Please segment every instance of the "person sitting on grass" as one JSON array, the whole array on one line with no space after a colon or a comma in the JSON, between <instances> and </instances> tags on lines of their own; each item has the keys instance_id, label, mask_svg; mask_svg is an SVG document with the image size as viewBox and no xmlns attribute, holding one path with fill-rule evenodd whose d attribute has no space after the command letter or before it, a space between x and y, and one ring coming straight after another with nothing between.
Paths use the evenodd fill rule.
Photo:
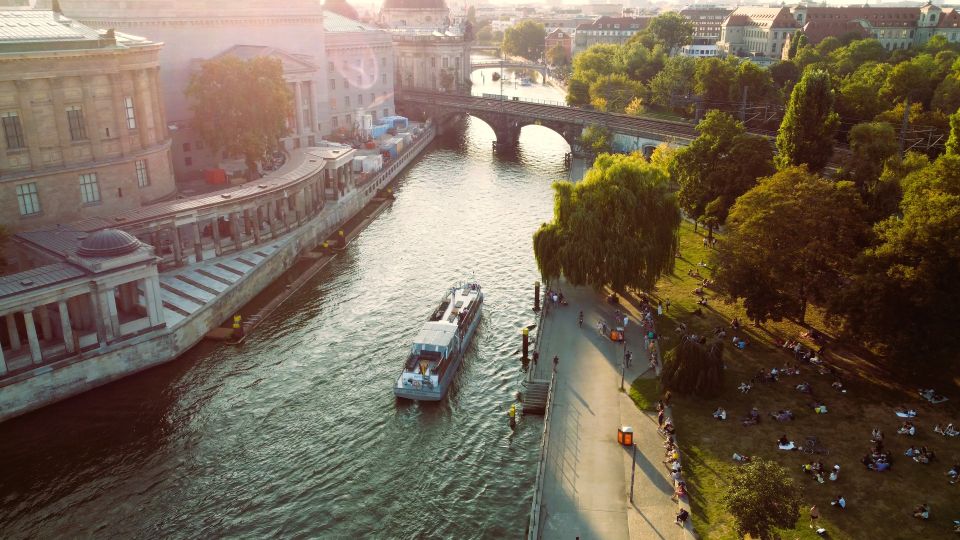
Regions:
<instances>
[{"instance_id":1,"label":"person sitting on grass","mask_svg":"<svg viewBox=\"0 0 960 540\"><path fill-rule=\"evenodd\" d=\"M913 423L909 421L905 421L897 431L898 434L904 434L910 436L914 436L916 432L916 429Z\"/></svg>"},{"instance_id":2,"label":"person sitting on grass","mask_svg":"<svg viewBox=\"0 0 960 540\"><path fill-rule=\"evenodd\" d=\"M878 443L882 441L883 439L883 435L881 430L880 429L875 427L872 431L871 438L871 442Z\"/></svg>"},{"instance_id":3,"label":"person sitting on grass","mask_svg":"<svg viewBox=\"0 0 960 540\"><path fill-rule=\"evenodd\" d=\"M913 511L913 517L916 518L925 520L929 519L930 511L929 504L925 503L917 506Z\"/></svg>"},{"instance_id":4,"label":"person sitting on grass","mask_svg":"<svg viewBox=\"0 0 960 540\"><path fill-rule=\"evenodd\" d=\"M949 477L948 481L951 485L960 482L960 464L955 464L952 468L945 473Z\"/></svg>"},{"instance_id":5,"label":"person sitting on grass","mask_svg":"<svg viewBox=\"0 0 960 540\"><path fill-rule=\"evenodd\" d=\"M742 419L742 426L748 426L755 425L760 423L760 411L755 407L751 409L749 414Z\"/></svg>"},{"instance_id":6,"label":"person sitting on grass","mask_svg":"<svg viewBox=\"0 0 960 540\"><path fill-rule=\"evenodd\" d=\"M899 407L895 409L895 413L898 417L905 418L913 418L917 416L917 412L913 409L909 409L905 407Z\"/></svg>"},{"instance_id":7,"label":"person sitting on grass","mask_svg":"<svg viewBox=\"0 0 960 540\"><path fill-rule=\"evenodd\" d=\"M831 384L831 387L838 391L842 393L846 393L847 390L845 389L843 384L841 381L837 380Z\"/></svg>"},{"instance_id":8,"label":"person sitting on grass","mask_svg":"<svg viewBox=\"0 0 960 540\"><path fill-rule=\"evenodd\" d=\"M667 419L664 424L660 431L661 435L673 435L675 431L673 424L671 419Z\"/></svg>"},{"instance_id":9,"label":"person sitting on grass","mask_svg":"<svg viewBox=\"0 0 960 540\"><path fill-rule=\"evenodd\" d=\"M831 505L836 507L841 510L844 510L847 504L845 499L841 493L835 499L831 501Z\"/></svg>"},{"instance_id":10,"label":"person sitting on grass","mask_svg":"<svg viewBox=\"0 0 960 540\"><path fill-rule=\"evenodd\" d=\"M939 424L935 425L934 432L938 433L944 436L948 436L952 437L960 435L960 431L956 430L953 423L949 423L946 427L941 429Z\"/></svg>"},{"instance_id":11,"label":"person sitting on grass","mask_svg":"<svg viewBox=\"0 0 960 540\"><path fill-rule=\"evenodd\" d=\"M752 387L753 386L745 382L741 382L741 383L738 387L739 391L744 394L748 393L751 389Z\"/></svg>"},{"instance_id":12,"label":"person sitting on grass","mask_svg":"<svg viewBox=\"0 0 960 540\"><path fill-rule=\"evenodd\" d=\"M771 413L771 417L780 422L790 421L794 419L793 413L789 410L780 410L775 413Z\"/></svg>"},{"instance_id":13,"label":"person sitting on grass","mask_svg":"<svg viewBox=\"0 0 960 540\"><path fill-rule=\"evenodd\" d=\"M726 420L727 416L727 412L722 407L718 407L713 413L713 417L718 420L722 421Z\"/></svg>"},{"instance_id":14,"label":"person sitting on grass","mask_svg":"<svg viewBox=\"0 0 960 540\"><path fill-rule=\"evenodd\" d=\"M805 382L802 382L796 386L796 390L803 393L812 394L812 387L808 382L804 381Z\"/></svg>"},{"instance_id":15,"label":"person sitting on grass","mask_svg":"<svg viewBox=\"0 0 960 540\"><path fill-rule=\"evenodd\" d=\"M686 499L687 495L686 487L685 482L681 480L681 481L677 482L675 486L675 490L674 495L672 498L673 500Z\"/></svg>"},{"instance_id":16,"label":"person sitting on grass","mask_svg":"<svg viewBox=\"0 0 960 540\"><path fill-rule=\"evenodd\" d=\"M815 402L811 405L813 405L813 409L816 415L817 414L826 414L828 411L826 406L822 403L819 402Z\"/></svg>"},{"instance_id":17,"label":"person sitting on grass","mask_svg":"<svg viewBox=\"0 0 960 540\"><path fill-rule=\"evenodd\" d=\"M735 452L732 457L733 460L739 463L748 463L750 462L752 458L750 456L742 455L736 452Z\"/></svg>"},{"instance_id":18,"label":"person sitting on grass","mask_svg":"<svg viewBox=\"0 0 960 540\"><path fill-rule=\"evenodd\" d=\"M777 442L778 448L781 450L795 450L796 448L795 444L786 437L785 433Z\"/></svg>"},{"instance_id":19,"label":"person sitting on grass","mask_svg":"<svg viewBox=\"0 0 960 540\"><path fill-rule=\"evenodd\" d=\"M676 516L676 524L684 528L686 522L689 517L689 512L685 509L681 509Z\"/></svg>"},{"instance_id":20,"label":"person sitting on grass","mask_svg":"<svg viewBox=\"0 0 960 540\"><path fill-rule=\"evenodd\" d=\"M923 464L928 464L936 458L935 453L931 450L929 450L926 446L922 446L917 454L913 458L915 462Z\"/></svg>"},{"instance_id":21,"label":"person sitting on grass","mask_svg":"<svg viewBox=\"0 0 960 540\"><path fill-rule=\"evenodd\" d=\"M831 481L835 481L837 480L839 476L840 466L839 464L835 464L831 470L830 474L829 475L829 480Z\"/></svg>"},{"instance_id":22,"label":"person sitting on grass","mask_svg":"<svg viewBox=\"0 0 960 540\"><path fill-rule=\"evenodd\" d=\"M915 456L915 455L919 455L919 451L915 446L911 446L905 451L904 455L911 458Z\"/></svg>"}]
</instances>

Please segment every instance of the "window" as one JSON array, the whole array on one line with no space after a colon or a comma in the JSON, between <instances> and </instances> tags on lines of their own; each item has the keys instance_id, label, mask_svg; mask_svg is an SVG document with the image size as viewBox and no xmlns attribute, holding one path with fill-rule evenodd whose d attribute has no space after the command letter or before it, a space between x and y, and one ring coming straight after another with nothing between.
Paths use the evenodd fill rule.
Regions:
<instances>
[{"instance_id":1,"label":"window","mask_svg":"<svg viewBox=\"0 0 960 540\"><path fill-rule=\"evenodd\" d=\"M34 215L40 213L40 206L36 183L29 183L16 186L16 190L20 215L25 216Z\"/></svg>"},{"instance_id":2,"label":"window","mask_svg":"<svg viewBox=\"0 0 960 540\"><path fill-rule=\"evenodd\" d=\"M191 150L191 143L187 142L182 144L182 148L183 152L190 152Z\"/></svg>"},{"instance_id":3,"label":"window","mask_svg":"<svg viewBox=\"0 0 960 540\"><path fill-rule=\"evenodd\" d=\"M21 124L17 112L6 112L1 114L3 129L5 137L7 150L25 148L25 143Z\"/></svg>"},{"instance_id":4,"label":"window","mask_svg":"<svg viewBox=\"0 0 960 540\"><path fill-rule=\"evenodd\" d=\"M72 106L67 108L66 112L68 120L69 129L71 140L76 141L86 140L85 125L84 127L82 108L79 106Z\"/></svg>"},{"instance_id":5,"label":"window","mask_svg":"<svg viewBox=\"0 0 960 540\"><path fill-rule=\"evenodd\" d=\"M371 92L370 95L370 103L371 105L375 103L376 99L376 97L375 93Z\"/></svg>"},{"instance_id":6,"label":"window","mask_svg":"<svg viewBox=\"0 0 960 540\"><path fill-rule=\"evenodd\" d=\"M448 59L447 57L443 57L441 62L442 68L448 68Z\"/></svg>"},{"instance_id":7,"label":"window","mask_svg":"<svg viewBox=\"0 0 960 540\"><path fill-rule=\"evenodd\" d=\"M334 116L333 118L332 116L332 125L334 129L338 128L339 127L338 124L339 124L338 117Z\"/></svg>"},{"instance_id":8,"label":"window","mask_svg":"<svg viewBox=\"0 0 960 540\"><path fill-rule=\"evenodd\" d=\"M79 176L80 185L81 199L84 204L92 204L99 203L101 200L99 187L96 173L87 173Z\"/></svg>"},{"instance_id":9,"label":"window","mask_svg":"<svg viewBox=\"0 0 960 540\"><path fill-rule=\"evenodd\" d=\"M363 105L363 95L358 93L357 100L358 105Z\"/></svg>"},{"instance_id":10,"label":"window","mask_svg":"<svg viewBox=\"0 0 960 540\"><path fill-rule=\"evenodd\" d=\"M330 79L329 82L329 86L330 90L335 90L336 88L336 79Z\"/></svg>"},{"instance_id":11,"label":"window","mask_svg":"<svg viewBox=\"0 0 960 540\"><path fill-rule=\"evenodd\" d=\"M385 57L381 57L381 65L382 67L386 67L387 58Z\"/></svg>"},{"instance_id":12,"label":"window","mask_svg":"<svg viewBox=\"0 0 960 540\"><path fill-rule=\"evenodd\" d=\"M142 188L142 187L146 187L150 184L146 161L146 160L135 160L135 167L137 178L138 186Z\"/></svg>"},{"instance_id":13,"label":"window","mask_svg":"<svg viewBox=\"0 0 960 540\"><path fill-rule=\"evenodd\" d=\"M333 72L335 71L335 67L333 62L328 62L328 72Z\"/></svg>"},{"instance_id":14,"label":"window","mask_svg":"<svg viewBox=\"0 0 960 540\"><path fill-rule=\"evenodd\" d=\"M337 102L336 98L332 98L329 100L330 108L332 109L336 109L337 107Z\"/></svg>"},{"instance_id":15,"label":"window","mask_svg":"<svg viewBox=\"0 0 960 540\"><path fill-rule=\"evenodd\" d=\"M386 84L387 82L387 78L386 73L382 73L381 76L381 84Z\"/></svg>"},{"instance_id":16,"label":"window","mask_svg":"<svg viewBox=\"0 0 960 540\"><path fill-rule=\"evenodd\" d=\"M126 118L128 129L136 129L136 123L134 107L134 103L132 97L125 97L124 102Z\"/></svg>"},{"instance_id":17,"label":"window","mask_svg":"<svg viewBox=\"0 0 960 540\"><path fill-rule=\"evenodd\" d=\"M185 166L189 167L192 166L192 157L186 157L184 160Z\"/></svg>"},{"instance_id":18,"label":"window","mask_svg":"<svg viewBox=\"0 0 960 540\"><path fill-rule=\"evenodd\" d=\"M346 127L348 127L352 126L352 115L348 114L345 117L345 121Z\"/></svg>"},{"instance_id":19,"label":"window","mask_svg":"<svg viewBox=\"0 0 960 540\"><path fill-rule=\"evenodd\" d=\"M345 105L346 107L350 107L351 105L350 96L345 96Z\"/></svg>"}]
</instances>

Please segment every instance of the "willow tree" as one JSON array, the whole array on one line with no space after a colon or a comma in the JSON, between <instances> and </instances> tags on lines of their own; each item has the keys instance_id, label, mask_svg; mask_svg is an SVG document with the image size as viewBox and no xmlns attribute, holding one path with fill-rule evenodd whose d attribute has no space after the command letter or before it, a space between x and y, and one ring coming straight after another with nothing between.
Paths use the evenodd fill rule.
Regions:
<instances>
[{"instance_id":1,"label":"willow tree","mask_svg":"<svg viewBox=\"0 0 960 540\"><path fill-rule=\"evenodd\" d=\"M701 397L713 397L720 393L724 372L722 356L723 348L722 342L718 341L707 344L701 344L691 339L685 337L676 348L672 349L666 354L661 377L664 387L682 394L692 394Z\"/></svg>"},{"instance_id":2,"label":"willow tree","mask_svg":"<svg viewBox=\"0 0 960 540\"><path fill-rule=\"evenodd\" d=\"M231 155L243 155L251 175L256 171L256 162L264 157L267 152L276 148L280 138L288 133L287 121L293 111L293 97L284 80L282 64L278 59L262 57L245 60L232 56L223 56L203 63L200 70L192 75L185 94L190 98L193 115L192 127L197 130L201 138L216 153L224 151Z\"/></svg>"},{"instance_id":3,"label":"willow tree","mask_svg":"<svg viewBox=\"0 0 960 540\"><path fill-rule=\"evenodd\" d=\"M597 289L609 284L615 291L629 287L650 289L662 274L672 271L679 238L680 212L663 168L648 164L641 155L636 153L629 155L601 154L582 180L576 184L564 181L554 183L555 197L554 220L543 224L534 235L534 252L541 275L546 281L563 275L571 285L589 285Z\"/></svg>"},{"instance_id":4,"label":"willow tree","mask_svg":"<svg viewBox=\"0 0 960 540\"><path fill-rule=\"evenodd\" d=\"M787 109L777 135L776 144L778 152L776 163L780 169L806 164L812 172L818 172L824 168L832 156L835 134L839 125L839 116L834 111L834 95L829 74L822 70L808 70L793 88Z\"/></svg>"}]
</instances>

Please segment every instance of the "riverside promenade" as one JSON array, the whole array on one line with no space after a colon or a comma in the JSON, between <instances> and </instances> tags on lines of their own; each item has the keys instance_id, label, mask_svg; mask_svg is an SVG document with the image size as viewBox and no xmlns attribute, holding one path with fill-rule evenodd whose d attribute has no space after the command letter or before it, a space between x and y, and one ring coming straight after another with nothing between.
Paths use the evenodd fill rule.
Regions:
<instances>
[{"instance_id":1,"label":"riverside promenade","mask_svg":"<svg viewBox=\"0 0 960 540\"><path fill-rule=\"evenodd\" d=\"M551 412L543 479L539 537L546 539L683 539L686 533L674 523L678 504L672 500L673 484L662 461L664 452L655 419L637 409L626 393L619 391L624 346L599 335L595 325L600 317L612 324L617 307L606 303L604 298L588 288L562 287L569 306L551 308L543 321L538 364L535 379L549 379L554 355L560 356ZM624 388L639 375L654 377L645 352L636 309L626 304L619 307L631 317L626 332L628 349L633 352L632 367L626 370ZM617 444L617 428L622 425L632 426L637 447L633 504L629 500L632 457L630 448ZM578 312L584 311L583 327L578 329Z\"/></svg>"}]
</instances>

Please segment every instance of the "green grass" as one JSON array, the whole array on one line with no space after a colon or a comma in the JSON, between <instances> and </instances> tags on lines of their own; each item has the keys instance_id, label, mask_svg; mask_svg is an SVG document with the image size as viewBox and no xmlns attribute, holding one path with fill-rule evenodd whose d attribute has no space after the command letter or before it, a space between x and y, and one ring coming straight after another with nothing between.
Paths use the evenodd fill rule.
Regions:
<instances>
[{"instance_id":1,"label":"green grass","mask_svg":"<svg viewBox=\"0 0 960 540\"><path fill-rule=\"evenodd\" d=\"M638 377L631 384L628 394L638 408L644 411L651 411L655 410L655 404L659 395L659 382L657 379Z\"/></svg>"},{"instance_id":2,"label":"green grass","mask_svg":"<svg viewBox=\"0 0 960 540\"><path fill-rule=\"evenodd\" d=\"M948 485L944 473L954 463L960 462L960 440L944 438L931 432L935 423L957 422L957 400L930 406L915 395L918 384L891 376L869 352L831 340L827 359L840 370L849 392L843 395L830 387L833 380L802 365L800 377L785 377L779 383L755 385L749 394L741 394L736 387L759 371L794 363L793 354L774 344L774 339L797 339L806 329L790 320L740 329L752 342L744 351L725 346L726 367L722 393L716 398L674 395L673 412L691 496L694 526L702 539L736 539L732 518L723 505L734 452L777 460L791 472L805 502L802 517L793 531L783 531L784 538L818 539L809 527L806 509L816 503L822 512L821 522L833 538L951 538L952 519L960 519L960 485ZM681 230L681 254L673 274L659 281L653 297L671 301L671 309L658 321L664 353L677 344L678 334L673 330L683 321L691 332L712 336L714 327L728 327L734 315L746 321L741 305L724 303L708 290L709 304L702 317L695 315L697 278L688 276L688 270L699 270L704 277L710 277L710 269L697 266L700 261L709 262L712 249L703 246L701 231L694 232L692 224L684 223ZM827 466L841 464L840 480L819 484L800 472L800 465L812 460L810 455L776 450L775 440L783 434L801 444L807 435L817 436L831 452L818 458ZM873 427L881 428L894 461L892 471L880 473L865 470L858 460L870 449L870 434ZM901 421L892 412L900 404L918 409L918 435L911 440L895 433ZM936 452L940 461L922 466L903 456L903 451L910 445L926 445ZM824 401L831 412L816 416L808 405L812 398L795 390L794 386L803 380L812 384L815 397ZM738 420L756 405L765 416L759 426L743 427ZM925 501L933 507L929 522L912 519L909 509ZM808 324L829 335L834 334L815 308L808 313ZM767 414L785 407L797 414L794 422L778 423ZM844 513L833 509L828 502L841 492L850 504ZM944 374L939 391L956 393L957 380ZM657 393L643 382L643 389L636 392L647 406ZM714 420L710 414L719 406L726 408L730 418L725 423Z\"/></svg>"}]
</instances>

